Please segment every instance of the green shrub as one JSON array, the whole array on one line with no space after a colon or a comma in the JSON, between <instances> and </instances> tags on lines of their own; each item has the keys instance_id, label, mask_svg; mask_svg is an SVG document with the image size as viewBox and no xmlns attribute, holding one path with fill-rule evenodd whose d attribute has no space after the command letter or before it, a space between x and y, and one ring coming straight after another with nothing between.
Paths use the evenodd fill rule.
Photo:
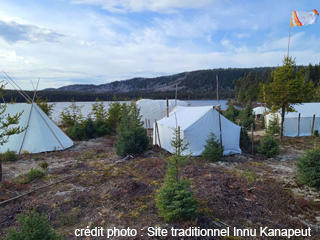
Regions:
<instances>
[{"instance_id":1,"label":"green shrub","mask_svg":"<svg viewBox=\"0 0 320 240\"><path fill-rule=\"evenodd\" d=\"M315 187L319 188L320 186L320 149L316 148L318 149L308 150L305 155L299 158L297 164L297 177L299 181L301 183L311 187Z\"/></svg>"},{"instance_id":2,"label":"green shrub","mask_svg":"<svg viewBox=\"0 0 320 240\"><path fill-rule=\"evenodd\" d=\"M280 154L280 149L279 144L272 136L268 135L267 135L261 140L261 144L258 148L258 152L263 155L267 156L268 158L273 157L279 154Z\"/></svg>"},{"instance_id":3,"label":"green shrub","mask_svg":"<svg viewBox=\"0 0 320 240\"><path fill-rule=\"evenodd\" d=\"M45 170L48 168L49 164L47 161L44 161L40 163L39 162L38 166Z\"/></svg>"},{"instance_id":4,"label":"green shrub","mask_svg":"<svg viewBox=\"0 0 320 240\"><path fill-rule=\"evenodd\" d=\"M73 125L74 126L69 127L66 132L68 136L74 140L83 140L84 138L84 130L82 126L77 122Z\"/></svg>"},{"instance_id":5,"label":"green shrub","mask_svg":"<svg viewBox=\"0 0 320 240\"><path fill-rule=\"evenodd\" d=\"M316 137L319 137L319 131L317 130L315 130L313 135Z\"/></svg>"},{"instance_id":6,"label":"green shrub","mask_svg":"<svg viewBox=\"0 0 320 240\"><path fill-rule=\"evenodd\" d=\"M38 169L35 169L31 168L29 172L26 174L24 176L20 181L20 183L26 184L31 182L36 179L42 179L40 178L44 177L45 173L42 171Z\"/></svg>"},{"instance_id":7,"label":"green shrub","mask_svg":"<svg viewBox=\"0 0 320 240\"><path fill-rule=\"evenodd\" d=\"M252 125L252 123L254 128L255 128L255 124L254 117L252 113L253 110L251 101L249 101L246 105L246 106L240 113L240 125L242 126L246 129Z\"/></svg>"},{"instance_id":8,"label":"green shrub","mask_svg":"<svg viewBox=\"0 0 320 240\"><path fill-rule=\"evenodd\" d=\"M229 105L227 109L224 113L223 116L230 120L230 121L235 122L236 122L237 117L239 116L240 110L236 109L232 103L231 102L227 105Z\"/></svg>"},{"instance_id":9,"label":"green shrub","mask_svg":"<svg viewBox=\"0 0 320 240\"><path fill-rule=\"evenodd\" d=\"M16 161L18 158L18 156L15 151L10 151L12 150L6 149L8 150L0 155L0 159L4 162L11 161Z\"/></svg>"},{"instance_id":10,"label":"green shrub","mask_svg":"<svg viewBox=\"0 0 320 240\"><path fill-rule=\"evenodd\" d=\"M164 186L160 188L158 195L156 197L156 204L158 208L158 212L161 217L163 217L166 222L171 222L184 221L191 220L197 216L198 212L198 200L194 198L194 191L188 190L190 186L189 181L185 180L181 180L177 181L167 181Z\"/></svg>"},{"instance_id":11,"label":"green shrub","mask_svg":"<svg viewBox=\"0 0 320 240\"><path fill-rule=\"evenodd\" d=\"M223 147L217 139L216 135L215 134L211 132L207 140L206 141L206 145L204 146L205 148L202 154L203 158L211 162L213 162L220 161L222 156L223 156Z\"/></svg>"},{"instance_id":12,"label":"green shrub","mask_svg":"<svg viewBox=\"0 0 320 240\"><path fill-rule=\"evenodd\" d=\"M49 104L49 100L50 101L46 96L46 99L44 100L40 97L37 96L36 104L40 107L43 112L50 118L51 118L51 115L56 104L57 103L53 103Z\"/></svg>"},{"instance_id":13,"label":"green shrub","mask_svg":"<svg viewBox=\"0 0 320 240\"><path fill-rule=\"evenodd\" d=\"M73 99L72 102L70 106L63 109L63 110L60 115L61 121L62 124L68 127L72 127L73 126L77 123L80 123L80 125L83 121L83 116L81 110L83 106L77 106L75 101Z\"/></svg>"},{"instance_id":14,"label":"green shrub","mask_svg":"<svg viewBox=\"0 0 320 240\"><path fill-rule=\"evenodd\" d=\"M94 124L91 118L87 118L89 119L85 120L83 130L83 138L86 140L91 139L96 137L96 131L94 125Z\"/></svg>"},{"instance_id":15,"label":"green shrub","mask_svg":"<svg viewBox=\"0 0 320 240\"><path fill-rule=\"evenodd\" d=\"M266 132L266 133L271 135L275 135L280 133L280 127L276 118L274 118L270 120L268 124L268 126Z\"/></svg>"},{"instance_id":16,"label":"green shrub","mask_svg":"<svg viewBox=\"0 0 320 240\"><path fill-rule=\"evenodd\" d=\"M22 215L18 215L18 221L21 226L21 228L17 231L13 229L8 229L8 235L7 240L62 240L65 238L64 237L60 235L55 231L52 228L49 223L47 217L43 214L39 215L41 214L36 213L33 211L28 211L26 214Z\"/></svg>"},{"instance_id":17,"label":"green shrub","mask_svg":"<svg viewBox=\"0 0 320 240\"><path fill-rule=\"evenodd\" d=\"M115 148L116 154L120 156L125 156L129 154L136 153L140 153L144 151L148 148L149 143L149 139L147 135L146 131L143 126L143 122L141 120L141 116L139 115L140 111L137 107L135 103L132 103L131 106L125 106L122 111L121 121L118 128L117 133L117 142Z\"/></svg>"},{"instance_id":18,"label":"green shrub","mask_svg":"<svg viewBox=\"0 0 320 240\"><path fill-rule=\"evenodd\" d=\"M110 130L106 121L100 119L96 119L94 123L94 126L97 136L104 136L110 133Z\"/></svg>"},{"instance_id":19,"label":"green shrub","mask_svg":"<svg viewBox=\"0 0 320 240\"><path fill-rule=\"evenodd\" d=\"M109 128L112 133L116 133L117 128L121 121L122 113L123 108L127 107L125 103L121 105L116 99L115 96L113 100L114 102L109 104L108 114L107 123L107 124Z\"/></svg>"}]
</instances>

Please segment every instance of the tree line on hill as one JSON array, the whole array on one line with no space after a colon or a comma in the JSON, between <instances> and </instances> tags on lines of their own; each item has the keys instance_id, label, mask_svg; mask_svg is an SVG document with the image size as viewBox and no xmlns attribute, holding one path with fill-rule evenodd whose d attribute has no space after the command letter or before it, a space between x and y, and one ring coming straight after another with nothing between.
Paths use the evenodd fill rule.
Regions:
<instances>
[{"instance_id":1,"label":"tree line on hill","mask_svg":"<svg viewBox=\"0 0 320 240\"><path fill-rule=\"evenodd\" d=\"M251 71L245 74L244 77L239 78L233 81L235 94L234 99L239 102L247 102L250 100L252 101L263 100L263 89L261 86L265 84L270 84L274 79L273 69L269 68L270 69L266 69L261 73ZM295 66L295 72L301 74L306 82L312 82L315 89L314 94L310 100L313 101L320 101L320 84L319 80L320 76L320 64L316 64L314 65L310 64L307 66Z\"/></svg>"},{"instance_id":2,"label":"tree line on hill","mask_svg":"<svg viewBox=\"0 0 320 240\"><path fill-rule=\"evenodd\" d=\"M235 68L221 69L201 70L177 74L169 76L164 76L153 78L136 78L128 80L114 82L97 86L93 85L77 85L67 86L57 89L38 91L37 95L44 99L48 98L51 102L62 102L74 100L77 101L93 101L97 98L103 101L112 101L115 96L119 101L134 100L141 98L160 99L170 98L171 99L175 98L175 86L178 85L178 98L182 100L195 100L216 99L216 76L219 76L219 97L222 99L234 98L237 102L246 102L250 99L255 102L258 98L259 92L259 84L265 84L273 81L272 71L276 68L270 67L263 67L261 68ZM317 89L313 98L314 101L320 101L320 90L319 86L320 64L310 64L307 66L296 66L296 71L302 70L304 77L307 81L312 81ZM6 102L25 102L25 100L16 90L4 90L4 98ZM32 98L34 91L25 91ZM125 91L120 90L125 88Z\"/></svg>"}]
</instances>

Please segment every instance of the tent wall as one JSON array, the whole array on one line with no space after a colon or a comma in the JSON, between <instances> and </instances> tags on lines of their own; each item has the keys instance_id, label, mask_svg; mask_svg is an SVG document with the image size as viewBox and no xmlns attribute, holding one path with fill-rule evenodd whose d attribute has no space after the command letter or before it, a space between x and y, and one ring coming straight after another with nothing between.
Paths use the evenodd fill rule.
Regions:
<instances>
[{"instance_id":1,"label":"tent wall","mask_svg":"<svg viewBox=\"0 0 320 240\"><path fill-rule=\"evenodd\" d=\"M158 122L158 127L161 145L162 148L174 154L174 150L171 145L171 141L174 136L174 132L173 128L177 125L181 127L182 132L180 137L184 139L184 141L189 143L188 149L183 154L185 155L190 154L194 156L198 156L202 154L205 145L211 130L217 137L220 141L219 132L220 134L219 125L219 113L211 107L193 107L188 108L182 107L177 107L169 116L162 119ZM221 117L222 137L222 141L224 148L224 155L239 153L241 153L241 150L239 146L240 136L240 127L234 124L222 116ZM158 143L158 137L156 140L156 129L154 128L153 144Z\"/></svg>"},{"instance_id":2,"label":"tent wall","mask_svg":"<svg viewBox=\"0 0 320 240\"><path fill-rule=\"evenodd\" d=\"M300 129L299 136L311 136L311 132L313 119L313 115L316 114L313 131L317 130L320 131L320 103L305 103L300 105L294 105L296 112L285 113L284 128L284 136L290 137L294 137L298 136L298 130L299 112L300 114ZM281 120L281 113L269 113L266 118L268 127L270 121L278 116L279 127L280 126Z\"/></svg>"},{"instance_id":3,"label":"tent wall","mask_svg":"<svg viewBox=\"0 0 320 240\"><path fill-rule=\"evenodd\" d=\"M166 100L157 100L145 99L141 99L136 102L138 108L140 108L141 121L145 122L145 119L150 119L151 123L154 123L155 120L159 120L165 117L166 115L167 108L166 104ZM175 107L175 100L170 99L169 102L169 112L171 112ZM183 101L177 100L177 106L187 106L187 103Z\"/></svg>"},{"instance_id":4,"label":"tent wall","mask_svg":"<svg viewBox=\"0 0 320 240\"><path fill-rule=\"evenodd\" d=\"M19 112L23 112L18 125L12 125L15 126L19 126L23 128L27 127L27 129L22 133L10 136L7 143L0 147L2 153L9 149L18 153L21 148L20 154L24 151L31 153L36 153L49 151L62 150L71 147L73 144L72 140L62 132L62 130L53 123L39 107L35 104L8 104L5 114L9 114L12 116ZM30 115L29 125L28 123L29 115Z\"/></svg>"}]
</instances>

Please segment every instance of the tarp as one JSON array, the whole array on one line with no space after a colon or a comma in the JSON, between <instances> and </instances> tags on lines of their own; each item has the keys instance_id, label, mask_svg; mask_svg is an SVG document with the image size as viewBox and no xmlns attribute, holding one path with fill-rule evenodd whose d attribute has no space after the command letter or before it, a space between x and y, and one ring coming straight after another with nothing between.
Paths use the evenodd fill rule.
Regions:
<instances>
[{"instance_id":1,"label":"tarp","mask_svg":"<svg viewBox=\"0 0 320 240\"><path fill-rule=\"evenodd\" d=\"M145 119L149 119L151 121L151 125L155 120L159 120L166 116L166 108L167 108L166 104L166 100L157 100L145 99L141 99L136 102L137 107L140 108L141 121L145 122ZM171 112L175 107L175 100L170 99L169 102L169 112ZM177 106L187 106L187 103L183 101L177 100Z\"/></svg>"},{"instance_id":2,"label":"tarp","mask_svg":"<svg viewBox=\"0 0 320 240\"><path fill-rule=\"evenodd\" d=\"M171 141L174 136L174 129L177 125L180 126L181 132L180 137L184 139L184 141L189 143L188 149L182 154L185 155L190 154L194 156L198 156L202 154L205 145L210 133L213 132L220 141L219 114L212 106L198 107L185 107L177 106L169 115L169 117L165 117L158 121L158 130L160 139L161 147L169 152L174 153L173 145L171 147ZM230 121L221 115L222 142L224 149L223 155L241 153L241 150L239 146L241 128ZM154 125L153 134L153 143L158 144L159 142L156 134L157 130Z\"/></svg>"},{"instance_id":3,"label":"tarp","mask_svg":"<svg viewBox=\"0 0 320 240\"><path fill-rule=\"evenodd\" d=\"M297 105L293 105L295 112L286 113L284 123L284 136L293 137L298 136L298 126L299 112L300 114L300 129L299 136L311 136L312 125L313 119L313 115L315 115L314 127L313 131L317 130L320 131L320 103L304 103ZM279 125L281 122L281 112L271 113L267 115L267 126L270 120L274 118L278 118Z\"/></svg>"},{"instance_id":4,"label":"tarp","mask_svg":"<svg viewBox=\"0 0 320 240\"><path fill-rule=\"evenodd\" d=\"M73 144L72 140L58 127L52 122L49 118L36 104L19 103L17 104L7 104L6 110L4 114L9 114L13 116L17 113L23 112L18 125L10 125L14 127L19 126L23 128L27 127L27 129L22 133L10 136L8 142L1 146L0 147L1 152L4 152L8 149L14 151L18 153L22 153L26 151L30 153L36 153L49 151L62 150L71 147Z\"/></svg>"},{"instance_id":5,"label":"tarp","mask_svg":"<svg viewBox=\"0 0 320 240\"><path fill-rule=\"evenodd\" d=\"M264 110L265 108L261 106L259 107L253 108L253 115L263 115L264 114ZM268 112L271 110L268 108L266 108L266 111Z\"/></svg>"}]
</instances>

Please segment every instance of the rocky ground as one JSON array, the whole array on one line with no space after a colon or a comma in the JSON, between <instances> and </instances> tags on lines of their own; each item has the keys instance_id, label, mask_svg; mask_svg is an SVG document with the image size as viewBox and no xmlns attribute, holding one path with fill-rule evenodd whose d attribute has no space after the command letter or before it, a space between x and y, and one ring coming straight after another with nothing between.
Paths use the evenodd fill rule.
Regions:
<instances>
[{"instance_id":1,"label":"rocky ground","mask_svg":"<svg viewBox=\"0 0 320 240\"><path fill-rule=\"evenodd\" d=\"M0 236L5 236L7 227L19 228L16 219L17 214L24 213L29 209L34 209L47 215L54 229L65 235L67 239L76 239L74 232L75 228L98 227L110 228L114 227L125 228L145 229L150 226L184 228L197 226L203 228L223 228L227 226L242 228L256 228L263 226L278 228L312 228L312 237L302 239L320 239L320 196L318 190L302 186L296 179L295 165L296 159L312 146L313 142L310 138L285 138L281 144L282 153L275 158L269 159L262 156L247 154L226 156L218 163L209 163L199 157L191 158L183 170L184 177L189 178L200 202L200 213L197 219L191 222L168 224L158 217L154 199L157 191L163 182L166 166L165 158L170 154L157 147L153 147L143 154L138 156L129 156L124 159L115 154L113 146L115 142L115 136L86 142L76 142L74 147L62 152L56 152L36 154L28 154L20 156L18 161L3 163L4 180L0 187ZM39 163L46 161L49 165L44 177L28 183L20 183L24 175L32 168L39 168ZM36 191L6 203L4 201L20 196L32 190ZM236 238L227 237L218 239L264 239L262 238ZM138 236L129 239L149 239L151 238ZM259 133L255 133L255 138L260 139Z\"/></svg>"}]
</instances>

